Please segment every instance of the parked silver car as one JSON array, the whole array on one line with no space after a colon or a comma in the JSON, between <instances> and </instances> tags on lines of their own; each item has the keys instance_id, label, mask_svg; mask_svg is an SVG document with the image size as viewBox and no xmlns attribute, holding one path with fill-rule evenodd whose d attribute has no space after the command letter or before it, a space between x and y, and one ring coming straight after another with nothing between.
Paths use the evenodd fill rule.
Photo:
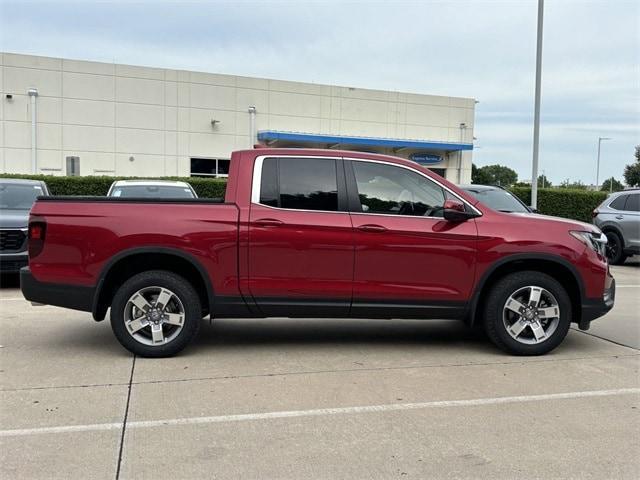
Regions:
<instances>
[{"instance_id":1,"label":"parked silver car","mask_svg":"<svg viewBox=\"0 0 640 480\"><path fill-rule=\"evenodd\" d=\"M640 254L640 189L629 189L611 194L600 206L593 211L593 223L600 228L607 237L608 241L606 249L607 256L611 264L622 264L628 256Z\"/></svg>"}]
</instances>

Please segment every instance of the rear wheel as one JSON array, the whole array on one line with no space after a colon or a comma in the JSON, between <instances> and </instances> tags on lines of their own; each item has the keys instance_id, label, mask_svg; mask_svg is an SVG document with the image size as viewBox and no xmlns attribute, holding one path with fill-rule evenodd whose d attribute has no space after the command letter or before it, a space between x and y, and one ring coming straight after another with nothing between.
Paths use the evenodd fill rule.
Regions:
<instances>
[{"instance_id":1,"label":"rear wheel","mask_svg":"<svg viewBox=\"0 0 640 480\"><path fill-rule=\"evenodd\" d=\"M567 335L572 316L570 298L562 285L551 277L543 273L532 271L525 271L508 275L498 281L491 289L485 302L484 323L486 333L494 344L506 352L516 355L539 355L547 353L557 347Z\"/></svg>"},{"instance_id":2,"label":"rear wheel","mask_svg":"<svg viewBox=\"0 0 640 480\"><path fill-rule=\"evenodd\" d=\"M612 231L605 232L607 238L606 251L606 255L608 260L610 264L617 265L623 264L626 258L625 253L624 255L622 238L616 233Z\"/></svg>"},{"instance_id":3,"label":"rear wheel","mask_svg":"<svg viewBox=\"0 0 640 480\"><path fill-rule=\"evenodd\" d=\"M147 271L134 276L125 282L115 294L111 307L111 326L116 337L125 348L136 355L147 357L164 357L174 355L184 349L197 334L201 321L201 310L200 299L191 284L183 278L173 273L165 271Z\"/></svg>"}]
</instances>

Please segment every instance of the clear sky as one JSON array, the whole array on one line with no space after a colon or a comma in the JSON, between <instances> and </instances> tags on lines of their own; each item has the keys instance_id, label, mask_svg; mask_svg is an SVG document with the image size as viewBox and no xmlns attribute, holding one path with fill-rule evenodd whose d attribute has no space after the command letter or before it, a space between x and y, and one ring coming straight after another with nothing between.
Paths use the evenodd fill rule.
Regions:
<instances>
[{"instance_id":1,"label":"clear sky","mask_svg":"<svg viewBox=\"0 0 640 480\"><path fill-rule=\"evenodd\" d=\"M0 0L0 50L12 52L193 70L443 95L477 98L474 162L479 165L498 163L513 167L522 179L530 179L537 1L533 0L486 1L482 0L418 1L262 1L202 2L53 1L37 2ZM633 0L546 0L543 57L542 117L540 167L555 184L567 178L594 183L598 136L614 138L603 143L600 178L622 175L623 166L633 160L633 147L640 142L640 2Z\"/></svg>"}]
</instances>

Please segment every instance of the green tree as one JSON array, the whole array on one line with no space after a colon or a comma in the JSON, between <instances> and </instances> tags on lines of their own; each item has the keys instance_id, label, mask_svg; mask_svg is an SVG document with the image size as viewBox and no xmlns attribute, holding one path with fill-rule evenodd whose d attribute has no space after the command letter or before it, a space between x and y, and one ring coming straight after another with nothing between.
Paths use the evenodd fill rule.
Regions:
<instances>
[{"instance_id":1,"label":"green tree","mask_svg":"<svg viewBox=\"0 0 640 480\"><path fill-rule=\"evenodd\" d=\"M635 162L626 166L623 174L626 184L631 187L635 187L640 186L640 144L635 147Z\"/></svg>"},{"instance_id":2,"label":"green tree","mask_svg":"<svg viewBox=\"0 0 640 480\"><path fill-rule=\"evenodd\" d=\"M488 175L487 176L483 170L482 172L482 168L478 168L475 164L472 164L472 183L475 184L486 184L490 182L490 179Z\"/></svg>"},{"instance_id":3,"label":"green tree","mask_svg":"<svg viewBox=\"0 0 640 480\"><path fill-rule=\"evenodd\" d=\"M538 180L537 183L539 188L548 188L552 187L552 182L546 177L547 176L543 174L538 176Z\"/></svg>"},{"instance_id":4,"label":"green tree","mask_svg":"<svg viewBox=\"0 0 640 480\"><path fill-rule=\"evenodd\" d=\"M610 191L615 192L623 190L624 188L623 184L619 181L617 180L613 177L610 178L605 180L602 185L600 189L601 191L610 192Z\"/></svg>"},{"instance_id":5,"label":"green tree","mask_svg":"<svg viewBox=\"0 0 640 480\"><path fill-rule=\"evenodd\" d=\"M496 164L482 167L477 170L477 177L482 179L482 182L476 182L478 183L482 183L507 187L511 186L517 182L518 177L516 172L512 169L508 167Z\"/></svg>"}]
</instances>

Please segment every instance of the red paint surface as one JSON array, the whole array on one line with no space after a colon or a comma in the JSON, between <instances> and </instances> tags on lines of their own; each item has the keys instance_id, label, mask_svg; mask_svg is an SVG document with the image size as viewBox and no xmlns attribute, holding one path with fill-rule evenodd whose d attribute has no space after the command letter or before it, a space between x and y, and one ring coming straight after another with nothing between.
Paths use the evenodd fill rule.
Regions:
<instances>
[{"instance_id":1,"label":"red paint surface","mask_svg":"<svg viewBox=\"0 0 640 480\"><path fill-rule=\"evenodd\" d=\"M510 255L533 253L560 257L572 264L582 278L587 298L601 298L606 282L610 282L606 261L568 233L572 230L595 230L592 225L537 215L523 215L495 212L425 168L403 159L363 153L296 149L257 149L233 153L225 204L176 204L72 202L37 202L32 211L32 220L47 221L45 245L41 253L30 261L31 274L39 281L88 286L95 285L107 262L115 255L130 249L144 247L171 247L188 253L201 264L208 273L216 295L268 296L313 299L344 299L469 300L481 276L496 262ZM418 169L446 186L480 210L483 216L455 224L442 219L365 214L327 213L275 209L251 204L252 172L256 156L299 155L321 155L384 160ZM264 219L277 220L270 225L259 224Z\"/></svg>"}]
</instances>

